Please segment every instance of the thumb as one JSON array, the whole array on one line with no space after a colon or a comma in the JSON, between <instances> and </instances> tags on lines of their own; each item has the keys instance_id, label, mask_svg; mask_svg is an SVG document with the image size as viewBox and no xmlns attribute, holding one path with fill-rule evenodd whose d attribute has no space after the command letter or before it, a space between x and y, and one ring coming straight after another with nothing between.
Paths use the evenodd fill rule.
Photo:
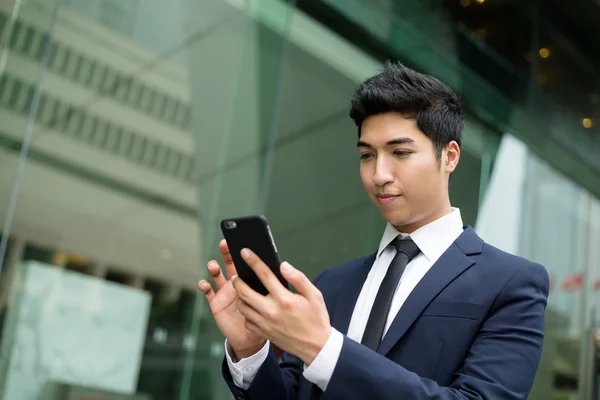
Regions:
<instances>
[{"instance_id":1,"label":"thumb","mask_svg":"<svg viewBox=\"0 0 600 400\"><path fill-rule=\"evenodd\" d=\"M281 265L281 272L284 278L295 288L298 293L307 298L312 298L312 293L315 288L311 281L300 271L294 268L292 265L287 262L283 262Z\"/></svg>"}]
</instances>

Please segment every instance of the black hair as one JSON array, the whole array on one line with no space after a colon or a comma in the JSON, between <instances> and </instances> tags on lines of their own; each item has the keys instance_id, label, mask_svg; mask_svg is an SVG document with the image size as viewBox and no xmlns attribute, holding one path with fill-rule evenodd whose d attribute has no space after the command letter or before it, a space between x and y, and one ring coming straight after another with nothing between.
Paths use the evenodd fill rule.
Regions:
<instances>
[{"instance_id":1,"label":"black hair","mask_svg":"<svg viewBox=\"0 0 600 400\"><path fill-rule=\"evenodd\" d=\"M446 145L455 140L461 146L461 138L464 125L464 114L458 97L446 84L431 76L420 73L405 66L401 63L388 61L385 65L383 71L361 83L357 89L351 102L350 116L358 127L358 136L361 137L361 127L364 120L371 116L391 112L398 113L404 117L416 120L417 126L433 143L438 159Z\"/></svg>"}]
</instances>

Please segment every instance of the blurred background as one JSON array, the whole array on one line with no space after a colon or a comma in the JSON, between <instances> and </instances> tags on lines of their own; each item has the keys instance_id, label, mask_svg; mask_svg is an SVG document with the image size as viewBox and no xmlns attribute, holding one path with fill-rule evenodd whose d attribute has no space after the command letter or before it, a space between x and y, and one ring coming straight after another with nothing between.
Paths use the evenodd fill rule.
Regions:
<instances>
[{"instance_id":1,"label":"blurred background","mask_svg":"<svg viewBox=\"0 0 600 400\"><path fill-rule=\"evenodd\" d=\"M220 377L224 343L195 284L204 276L206 262L217 255L221 218L262 213L269 218L281 255L312 278L325 268L373 252L377 247L385 224L362 190L358 173L356 130L348 116L350 95L360 81L378 72L384 60L395 59L444 81L461 95L467 112L462 158L450 185L453 205L461 208L463 217L487 242L545 265L552 282L542 360L530 400L598 399L597 335L600 282L600 0L0 0L0 398L6 400L62 399L223 400L232 398Z\"/></svg>"}]
</instances>

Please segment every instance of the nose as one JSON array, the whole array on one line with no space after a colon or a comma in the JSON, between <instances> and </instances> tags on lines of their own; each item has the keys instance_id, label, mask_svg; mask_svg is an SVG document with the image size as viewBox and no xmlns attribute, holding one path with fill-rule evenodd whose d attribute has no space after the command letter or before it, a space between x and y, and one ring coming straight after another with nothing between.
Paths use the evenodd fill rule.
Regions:
<instances>
[{"instance_id":1,"label":"nose","mask_svg":"<svg viewBox=\"0 0 600 400\"><path fill-rule=\"evenodd\" d=\"M391 182L394 180L392 171L388 161L383 157L378 157L375 167L375 171L373 177L373 181L375 185L379 186L383 186Z\"/></svg>"}]
</instances>

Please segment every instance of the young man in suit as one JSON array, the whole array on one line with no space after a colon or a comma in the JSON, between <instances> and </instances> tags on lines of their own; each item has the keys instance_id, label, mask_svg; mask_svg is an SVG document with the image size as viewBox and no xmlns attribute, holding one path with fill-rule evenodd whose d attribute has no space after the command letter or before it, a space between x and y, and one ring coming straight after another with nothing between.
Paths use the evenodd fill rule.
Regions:
<instances>
[{"instance_id":1,"label":"young man in suit","mask_svg":"<svg viewBox=\"0 0 600 400\"><path fill-rule=\"evenodd\" d=\"M313 283L300 271L284 261L280 271L298 293L287 290L257 256L247 249L241 253L270 292L267 297L257 293L237 277L226 243L220 242L227 278L215 260L207 265L216 290L205 280L199 282L199 290L205 295L218 326L226 338L226 355L223 365L223 375L236 399L262 400L277 399L355 399L452 400L456 399L523 400L529 394L541 354L549 282L547 272L542 266L503 252L483 242L470 227L463 227L459 210L451 207L448 190L449 178L459 162L463 115L459 99L446 84L396 63L388 63L381 73L363 82L354 94L350 115L358 127L361 178L367 193L387 222L377 253L321 272ZM282 362L278 363L270 343L284 350Z\"/></svg>"}]
</instances>

